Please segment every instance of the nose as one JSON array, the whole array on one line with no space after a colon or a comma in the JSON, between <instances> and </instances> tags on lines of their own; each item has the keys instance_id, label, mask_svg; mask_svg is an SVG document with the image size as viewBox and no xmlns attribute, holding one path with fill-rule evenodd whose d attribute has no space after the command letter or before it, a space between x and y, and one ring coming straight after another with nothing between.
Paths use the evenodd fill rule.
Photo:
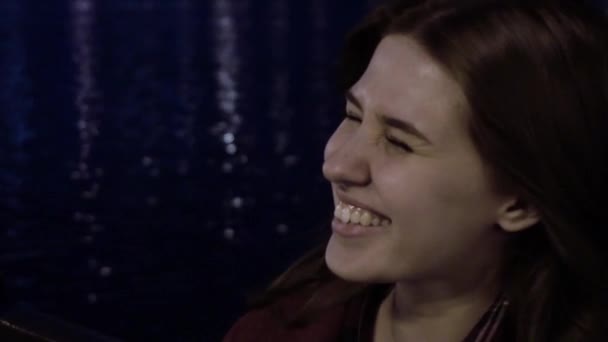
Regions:
<instances>
[{"instance_id":1,"label":"nose","mask_svg":"<svg viewBox=\"0 0 608 342\"><path fill-rule=\"evenodd\" d=\"M360 130L347 136L341 133L339 127L326 144L322 169L324 177L330 182L342 187L361 186L365 186L371 182L370 162L364 140Z\"/></svg>"}]
</instances>

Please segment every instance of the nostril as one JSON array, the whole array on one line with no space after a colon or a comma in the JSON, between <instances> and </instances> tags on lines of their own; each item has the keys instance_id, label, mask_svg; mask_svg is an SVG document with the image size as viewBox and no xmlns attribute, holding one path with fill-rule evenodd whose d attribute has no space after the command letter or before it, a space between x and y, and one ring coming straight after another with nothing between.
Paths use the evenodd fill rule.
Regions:
<instances>
[{"instance_id":1,"label":"nostril","mask_svg":"<svg viewBox=\"0 0 608 342\"><path fill-rule=\"evenodd\" d=\"M325 160L322 166L322 171L324 178L333 183L341 183L348 186L360 186L369 183L371 177L369 161L363 154L346 151L334 154Z\"/></svg>"}]
</instances>

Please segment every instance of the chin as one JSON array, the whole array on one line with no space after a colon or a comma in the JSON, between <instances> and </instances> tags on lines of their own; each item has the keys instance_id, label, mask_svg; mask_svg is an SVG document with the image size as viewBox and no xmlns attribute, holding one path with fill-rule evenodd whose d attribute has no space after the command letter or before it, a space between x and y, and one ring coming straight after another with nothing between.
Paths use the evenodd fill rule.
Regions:
<instances>
[{"instance_id":1,"label":"chin","mask_svg":"<svg viewBox=\"0 0 608 342\"><path fill-rule=\"evenodd\" d=\"M342 246L332 237L327 246L325 253L325 261L329 270L341 279L354 282L375 282L375 279L372 265L369 265L369 258L366 258L361 255L357 255Z\"/></svg>"}]
</instances>

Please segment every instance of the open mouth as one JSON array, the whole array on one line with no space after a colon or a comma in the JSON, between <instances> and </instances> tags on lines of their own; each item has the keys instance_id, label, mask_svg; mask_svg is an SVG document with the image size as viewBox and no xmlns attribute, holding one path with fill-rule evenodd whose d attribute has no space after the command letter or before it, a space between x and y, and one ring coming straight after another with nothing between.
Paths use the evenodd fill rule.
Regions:
<instances>
[{"instance_id":1,"label":"open mouth","mask_svg":"<svg viewBox=\"0 0 608 342\"><path fill-rule=\"evenodd\" d=\"M335 206L334 217L344 224L359 225L365 227L386 227L392 224L390 220L368 210L340 202Z\"/></svg>"}]
</instances>

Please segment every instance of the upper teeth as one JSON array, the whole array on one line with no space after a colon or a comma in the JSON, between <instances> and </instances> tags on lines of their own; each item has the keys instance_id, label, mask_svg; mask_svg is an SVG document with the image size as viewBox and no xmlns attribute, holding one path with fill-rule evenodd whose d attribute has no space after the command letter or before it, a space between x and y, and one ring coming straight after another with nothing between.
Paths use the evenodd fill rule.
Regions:
<instances>
[{"instance_id":1,"label":"upper teeth","mask_svg":"<svg viewBox=\"0 0 608 342\"><path fill-rule=\"evenodd\" d=\"M339 203L335 209L334 216L338 219L345 223L359 224L363 226L380 226L378 225L387 226L390 224L390 221L382 218L372 213L367 210L350 205Z\"/></svg>"}]
</instances>

